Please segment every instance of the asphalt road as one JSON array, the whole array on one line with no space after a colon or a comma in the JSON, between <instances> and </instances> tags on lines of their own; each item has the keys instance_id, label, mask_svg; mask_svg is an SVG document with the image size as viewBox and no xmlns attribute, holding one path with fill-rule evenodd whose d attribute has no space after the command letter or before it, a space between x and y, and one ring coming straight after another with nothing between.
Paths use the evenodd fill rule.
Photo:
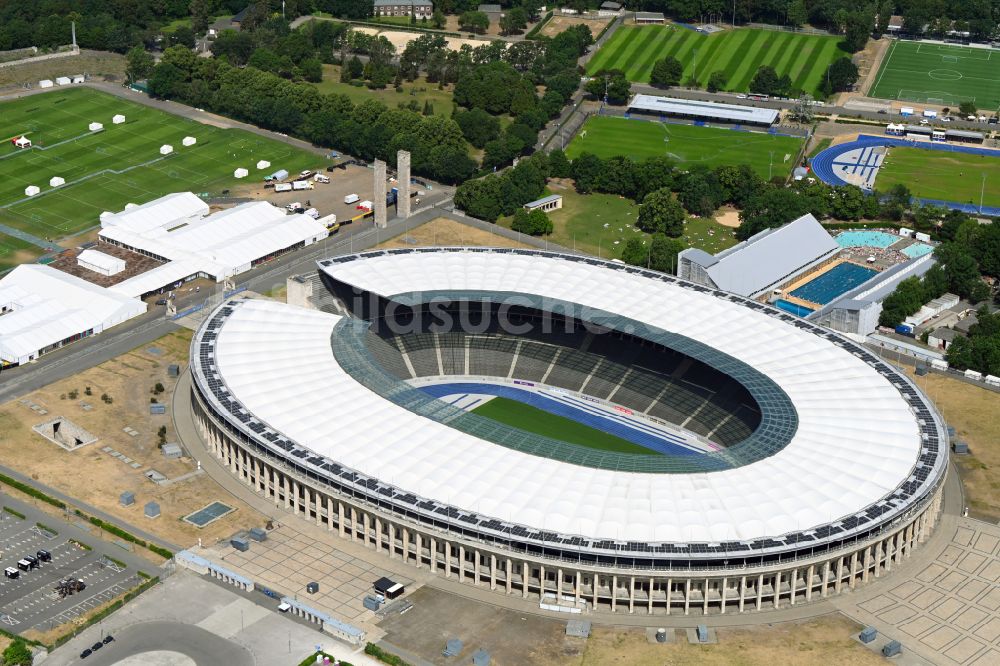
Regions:
<instances>
[{"instance_id":1,"label":"asphalt road","mask_svg":"<svg viewBox=\"0 0 1000 666\"><path fill-rule=\"evenodd\" d=\"M220 637L198 626L164 621L154 621L131 626L113 635L116 640L79 662L88 666L112 666L124 659L150 652L168 651L183 654L200 666L254 666L255 661L252 655L243 647ZM62 663L72 663L68 659ZM144 663L138 660L133 663Z\"/></svg>"}]
</instances>

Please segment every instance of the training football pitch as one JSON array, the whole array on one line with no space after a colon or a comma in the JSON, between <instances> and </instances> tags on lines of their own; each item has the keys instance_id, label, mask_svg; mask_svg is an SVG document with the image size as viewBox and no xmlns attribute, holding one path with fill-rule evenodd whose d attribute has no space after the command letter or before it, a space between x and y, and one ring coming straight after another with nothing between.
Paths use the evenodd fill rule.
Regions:
<instances>
[{"instance_id":1,"label":"training football pitch","mask_svg":"<svg viewBox=\"0 0 1000 666\"><path fill-rule=\"evenodd\" d=\"M618 29L587 64L587 73L592 74L605 69L621 69L632 82L648 82L655 61L671 55L684 65L683 81L695 75L701 87L706 86L711 73L722 70L726 76L725 90L746 91L757 69L764 64L774 67L779 76L788 74L794 86L820 98L819 88L828 66L837 58L850 55L840 48L841 37L752 29L727 30L709 36L687 29L668 25L664 26L624 26Z\"/></svg>"},{"instance_id":2,"label":"training football pitch","mask_svg":"<svg viewBox=\"0 0 1000 666\"><path fill-rule=\"evenodd\" d=\"M572 420L508 398L496 397L471 411L476 414L525 431L594 449L609 451L650 455L656 452L639 445Z\"/></svg>"},{"instance_id":3,"label":"training football pitch","mask_svg":"<svg viewBox=\"0 0 1000 666\"><path fill-rule=\"evenodd\" d=\"M218 195L221 190L242 182L253 181L282 168L292 173L317 165L319 158L305 151L242 130L216 128L86 88L58 90L0 104L0 222L43 238L56 238L71 235L98 224L102 211L119 211L128 203L142 203L174 191L189 191ZM10 138L25 135L34 143L31 149L16 149ZM251 175L242 181L233 178L235 168L246 167ZM25 188L34 184L42 191L33 197L25 197ZM260 172L254 167L259 159L271 162L269 169ZM57 176L65 179L65 185L50 188L49 179ZM174 153L163 157L159 151L162 144L173 145ZM183 137L193 136L198 142L190 147L181 146ZM104 129L93 133L88 130L90 122L103 123ZM115 114L125 115L126 123L116 125L111 122Z\"/></svg>"},{"instance_id":4,"label":"training football pitch","mask_svg":"<svg viewBox=\"0 0 1000 666\"><path fill-rule=\"evenodd\" d=\"M889 151L878 172L875 187L883 192L897 184L904 184L917 197L954 202L978 206L983 192L983 206L1000 206L1000 150L993 157L959 152L949 152L903 147L892 147Z\"/></svg>"},{"instance_id":5,"label":"training football pitch","mask_svg":"<svg viewBox=\"0 0 1000 666\"><path fill-rule=\"evenodd\" d=\"M722 165L748 164L765 179L775 176L787 176L794 165L803 139L760 132L749 132L702 126L673 124L608 116L590 116L566 150L567 157L574 158L587 151L603 158L622 156L642 159L653 156L668 156L682 167L701 165L711 168Z\"/></svg>"},{"instance_id":6,"label":"training football pitch","mask_svg":"<svg viewBox=\"0 0 1000 666\"><path fill-rule=\"evenodd\" d=\"M879 98L939 104L956 107L963 101L973 101L979 109L994 110L1000 105L1000 51L987 49L896 40L885 56L869 96Z\"/></svg>"}]
</instances>

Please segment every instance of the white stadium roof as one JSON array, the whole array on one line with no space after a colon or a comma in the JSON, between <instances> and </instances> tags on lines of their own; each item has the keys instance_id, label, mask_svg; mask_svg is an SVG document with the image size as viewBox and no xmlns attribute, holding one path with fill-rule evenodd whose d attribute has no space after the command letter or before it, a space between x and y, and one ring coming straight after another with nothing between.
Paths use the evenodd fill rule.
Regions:
<instances>
[{"instance_id":1,"label":"white stadium roof","mask_svg":"<svg viewBox=\"0 0 1000 666\"><path fill-rule=\"evenodd\" d=\"M775 454L741 467L704 473L670 474L627 472L586 467L523 453L473 436L411 412L363 386L339 366L331 350L331 333L340 316L270 302L242 300L224 322L214 345L218 373L231 395L261 422L299 444L342 465L416 495L532 528L597 539L684 543L757 539L805 530L857 514L888 495L910 477L922 449L917 419L898 389L871 366L831 340L789 324L783 319L678 282L668 282L600 264L540 254L472 251L414 251L368 255L348 261L324 263L321 269L338 281L387 297L415 292L472 290L531 294L622 315L663 330L680 334L737 358L770 378L786 393L797 411L798 427L789 444Z\"/></svg>"},{"instance_id":2,"label":"white stadium roof","mask_svg":"<svg viewBox=\"0 0 1000 666\"><path fill-rule=\"evenodd\" d=\"M721 120L738 123L773 124L779 115L777 110L772 109L705 101L674 98L642 94L636 94L629 103L627 108L645 112L701 118L708 120Z\"/></svg>"},{"instance_id":3,"label":"white stadium roof","mask_svg":"<svg viewBox=\"0 0 1000 666\"><path fill-rule=\"evenodd\" d=\"M48 266L27 264L18 266L0 281L0 306L13 310L0 317L0 358L8 362L23 363L40 350L73 336L92 329L94 334L146 312L146 304L139 300L120 295L81 279Z\"/></svg>"}]
</instances>

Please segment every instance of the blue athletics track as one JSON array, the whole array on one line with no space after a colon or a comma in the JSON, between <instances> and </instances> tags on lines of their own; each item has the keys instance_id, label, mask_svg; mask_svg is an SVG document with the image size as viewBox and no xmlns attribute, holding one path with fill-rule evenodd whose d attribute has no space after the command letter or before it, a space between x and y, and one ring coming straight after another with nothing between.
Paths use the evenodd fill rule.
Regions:
<instances>
[{"instance_id":1,"label":"blue athletics track","mask_svg":"<svg viewBox=\"0 0 1000 666\"><path fill-rule=\"evenodd\" d=\"M927 142L915 142L910 140L883 136L860 135L856 141L836 145L822 151L811 160L811 168L815 176L825 183L834 186L841 186L850 184L838 175L838 171L861 174L870 183L874 183L877 166L871 156L871 149L879 146L898 147L915 147L923 149L965 153L995 157L1000 160L1000 151L974 147ZM972 204L914 197L914 200L920 203L956 209L969 213L996 217L1000 217L1000 207L984 206L981 211L978 206Z\"/></svg>"}]
</instances>

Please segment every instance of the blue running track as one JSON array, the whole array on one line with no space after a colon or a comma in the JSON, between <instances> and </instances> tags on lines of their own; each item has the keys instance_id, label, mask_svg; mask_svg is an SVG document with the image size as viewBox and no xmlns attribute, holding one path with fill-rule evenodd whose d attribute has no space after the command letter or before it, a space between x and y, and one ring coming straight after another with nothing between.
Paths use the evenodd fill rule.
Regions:
<instances>
[{"instance_id":1,"label":"blue running track","mask_svg":"<svg viewBox=\"0 0 1000 666\"><path fill-rule=\"evenodd\" d=\"M863 156L870 154L872 148L880 146L899 147L914 147L930 150L937 150L949 152L957 152L994 157L1000 160L1000 152L981 148L928 142L916 142L909 140L883 136L859 135L858 139L852 142L837 145L823 150L812 159L810 164L814 175L825 183L835 186L843 186L849 184L836 174L836 167L847 165L860 170L856 173L862 173L871 168L867 160L850 160L846 162L839 158L845 153L857 149L865 149ZM984 206L980 212L979 207L972 204L914 197L920 203L960 210L969 213L1000 217L1000 207Z\"/></svg>"},{"instance_id":2,"label":"blue running track","mask_svg":"<svg viewBox=\"0 0 1000 666\"><path fill-rule=\"evenodd\" d=\"M418 387L433 397L458 396L457 401L469 394L482 394L511 399L569 419L644 447L654 452L669 455L697 455L703 453L691 447L683 438L647 425L635 420L613 415L584 400L567 395L557 400L537 393L508 386L476 383L450 383Z\"/></svg>"}]
</instances>

